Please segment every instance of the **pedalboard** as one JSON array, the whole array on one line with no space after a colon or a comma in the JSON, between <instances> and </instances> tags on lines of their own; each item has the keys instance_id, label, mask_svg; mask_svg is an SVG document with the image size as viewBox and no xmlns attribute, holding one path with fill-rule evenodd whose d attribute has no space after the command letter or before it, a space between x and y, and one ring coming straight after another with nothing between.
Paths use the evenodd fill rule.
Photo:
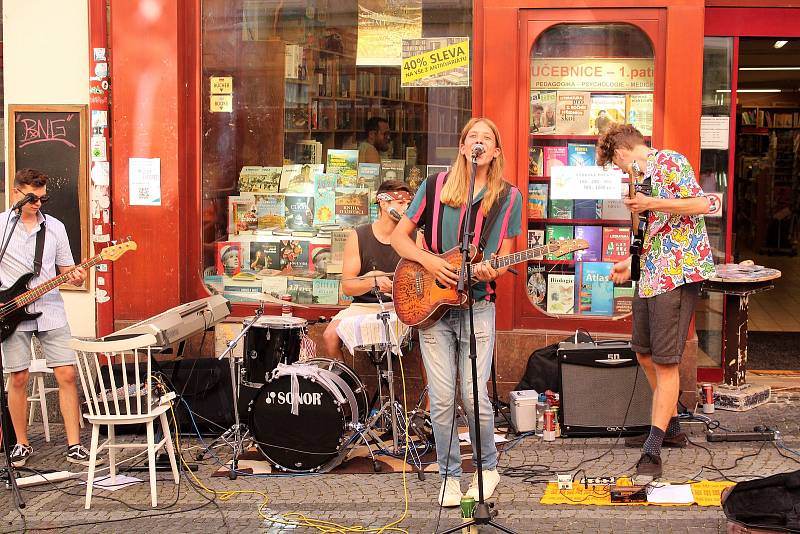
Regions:
<instances>
[{"instance_id":1,"label":"pedalboard","mask_svg":"<svg viewBox=\"0 0 800 534\"><path fill-rule=\"evenodd\" d=\"M586 486L610 486L615 485L617 480L616 477L610 476L612 477L588 477L584 478L582 482Z\"/></svg>"},{"instance_id":2,"label":"pedalboard","mask_svg":"<svg viewBox=\"0 0 800 534\"><path fill-rule=\"evenodd\" d=\"M647 502L647 494L646 487L637 485L631 486L619 486L613 485L610 491L611 503L640 503Z\"/></svg>"}]
</instances>

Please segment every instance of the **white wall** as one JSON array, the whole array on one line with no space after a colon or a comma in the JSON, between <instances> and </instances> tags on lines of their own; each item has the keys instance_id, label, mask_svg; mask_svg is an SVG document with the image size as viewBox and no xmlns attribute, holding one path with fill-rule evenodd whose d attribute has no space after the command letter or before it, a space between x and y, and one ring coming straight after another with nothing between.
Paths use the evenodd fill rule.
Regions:
<instances>
[{"instance_id":1,"label":"white wall","mask_svg":"<svg viewBox=\"0 0 800 534\"><path fill-rule=\"evenodd\" d=\"M7 106L11 104L89 104L89 67L88 0L3 0L3 44L5 117L8 117ZM79 336L94 336L96 331L94 287L87 291L62 291L72 332ZM6 163L5 176L9 172Z\"/></svg>"}]
</instances>

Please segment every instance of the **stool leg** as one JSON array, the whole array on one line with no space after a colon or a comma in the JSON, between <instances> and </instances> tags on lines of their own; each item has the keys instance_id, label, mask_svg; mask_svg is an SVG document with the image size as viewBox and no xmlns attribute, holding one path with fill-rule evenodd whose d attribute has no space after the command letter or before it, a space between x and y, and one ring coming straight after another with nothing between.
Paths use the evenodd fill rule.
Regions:
<instances>
[{"instance_id":1,"label":"stool leg","mask_svg":"<svg viewBox=\"0 0 800 534\"><path fill-rule=\"evenodd\" d=\"M39 403L42 414L42 418L46 442L50 442L49 420L46 399L46 391L44 381L44 377L40 374L34 381L38 390Z\"/></svg>"}]
</instances>

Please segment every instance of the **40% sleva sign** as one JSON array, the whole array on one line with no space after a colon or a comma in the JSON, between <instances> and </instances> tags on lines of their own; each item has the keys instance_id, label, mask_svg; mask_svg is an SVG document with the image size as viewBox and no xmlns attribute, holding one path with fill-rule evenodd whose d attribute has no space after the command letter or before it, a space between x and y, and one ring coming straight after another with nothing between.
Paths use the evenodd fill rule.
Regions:
<instances>
[{"instance_id":1,"label":"40% sleva sign","mask_svg":"<svg viewBox=\"0 0 800 534\"><path fill-rule=\"evenodd\" d=\"M431 76L469 65L469 45L467 40L403 59L403 65L401 79L403 85Z\"/></svg>"}]
</instances>

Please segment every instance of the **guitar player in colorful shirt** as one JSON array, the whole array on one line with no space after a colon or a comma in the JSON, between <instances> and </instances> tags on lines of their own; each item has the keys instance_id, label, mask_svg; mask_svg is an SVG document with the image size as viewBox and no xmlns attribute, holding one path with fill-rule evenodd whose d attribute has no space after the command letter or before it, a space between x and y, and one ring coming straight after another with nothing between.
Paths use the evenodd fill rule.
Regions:
<instances>
[{"instance_id":1,"label":"guitar player in colorful shirt","mask_svg":"<svg viewBox=\"0 0 800 534\"><path fill-rule=\"evenodd\" d=\"M487 259L493 254L504 255L511 253L514 239L521 231L522 196L519 190L505 181L503 151L497 127L489 119L473 118L462 128L459 144L459 154L450 172L429 177L420 187L414 199L392 234L391 243L401 257L420 263L443 287L453 287L459 282L454 266L438 255L459 245L468 194L472 154L476 155L477 168L472 206L471 228L476 229L472 244L479 246L483 237L483 257ZM442 506L459 506L462 495L459 479L462 473L462 463L454 414L457 377L460 377L461 398L469 424L472 443L476 443L467 309L453 307L431 325L420 328L420 344L429 386L431 416L440 474L443 480L438 501ZM483 485L484 498L491 497L500 479L497 469L497 452L494 440L494 418L487 387L494 348L495 321L494 282L507 268L495 269L487 263L480 263L473 270L473 275L478 281L472 285L475 302L473 308L477 358ZM425 250L419 248L411 237L418 226L424 226ZM477 472L466 494L478 499ZM473 148L479 144L485 149L481 155Z\"/></svg>"},{"instance_id":2,"label":"guitar player in colorful shirt","mask_svg":"<svg viewBox=\"0 0 800 534\"><path fill-rule=\"evenodd\" d=\"M680 386L679 366L696 304L701 282L714 274L714 264L703 215L709 212L710 203L696 180L694 172L686 157L671 150L656 150L647 146L641 133L632 126L616 124L599 138L597 148L597 165L616 164L638 183L650 181L651 195L640 192L623 201L632 213L648 213L643 245L641 250L639 287L633 303L632 347L654 393L650 434L626 439L626 446L642 447L642 454L637 464L637 474L656 478L662 475L661 447L686 447L687 436L681 431L677 416L677 404ZM631 257L613 266L611 277L616 284L627 282L631 276Z\"/></svg>"}]
</instances>

